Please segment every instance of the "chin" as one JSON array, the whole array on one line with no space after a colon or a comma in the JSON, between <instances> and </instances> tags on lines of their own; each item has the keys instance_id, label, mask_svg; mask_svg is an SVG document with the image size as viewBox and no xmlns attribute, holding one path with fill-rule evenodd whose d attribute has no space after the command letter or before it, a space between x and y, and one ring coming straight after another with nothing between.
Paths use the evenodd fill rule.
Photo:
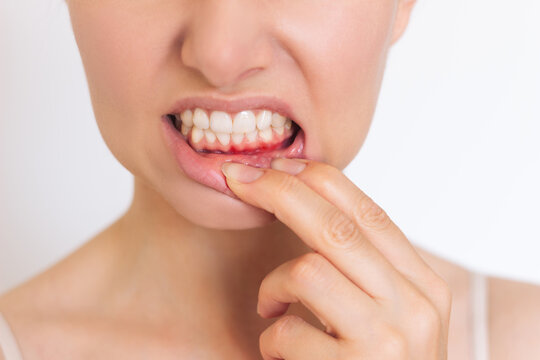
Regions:
<instances>
[{"instance_id":1,"label":"chin","mask_svg":"<svg viewBox=\"0 0 540 360\"><path fill-rule=\"evenodd\" d=\"M222 230L246 230L266 226L276 221L276 217L271 213L248 204L238 199L196 182L184 175L182 185L178 185L177 180L174 186L168 186L164 198L175 211L179 215L194 225L200 226L211 229ZM172 191L175 187L178 191Z\"/></svg>"}]
</instances>

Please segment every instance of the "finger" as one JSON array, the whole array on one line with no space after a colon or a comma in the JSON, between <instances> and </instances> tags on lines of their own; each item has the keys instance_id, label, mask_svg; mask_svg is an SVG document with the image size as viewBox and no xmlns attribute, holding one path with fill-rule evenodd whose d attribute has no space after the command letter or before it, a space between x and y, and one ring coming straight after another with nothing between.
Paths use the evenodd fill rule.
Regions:
<instances>
[{"instance_id":1,"label":"finger","mask_svg":"<svg viewBox=\"0 0 540 360\"><path fill-rule=\"evenodd\" d=\"M440 282L440 278L424 261L400 229L390 218L385 211L351 181L338 169L325 163L302 159L288 159L280 158L272 161L272 168L288 172L298 170L298 164L305 164L305 168L296 176L319 194L339 208L353 220L359 227L361 231L374 246L389 260L391 264L409 280L425 295L429 297L433 295L431 299L436 305L440 300L434 290L434 285Z\"/></svg>"},{"instance_id":2,"label":"finger","mask_svg":"<svg viewBox=\"0 0 540 360\"><path fill-rule=\"evenodd\" d=\"M286 171L293 168L299 162L306 165L304 170L295 175L314 190L343 211L359 226L362 232L398 270L409 278L421 280L429 273L434 273L420 256L397 225L391 220L387 213L349 179L338 169L325 163L300 159L288 159L280 158L272 161L272 167L277 170Z\"/></svg>"},{"instance_id":3,"label":"finger","mask_svg":"<svg viewBox=\"0 0 540 360\"><path fill-rule=\"evenodd\" d=\"M338 340L316 328L304 320L300 317L293 315L285 315L279 319L261 333L259 340L260 351L264 360L286 359L287 360L308 360L338 359L339 349L339 345Z\"/></svg>"},{"instance_id":4,"label":"finger","mask_svg":"<svg viewBox=\"0 0 540 360\"><path fill-rule=\"evenodd\" d=\"M280 265L264 278L259 289L257 312L264 318L279 316L285 313L290 303L301 302L318 318L321 323L331 329L334 334L341 338L356 338L359 332L367 331L366 327L372 322L372 318L377 312L377 305L372 299L340 272L324 257L320 254L310 252Z\"/></svg>"},{"instance_id":5,"label":"finger","mask_svg":"<svg viewBox=\"0 0 540 360\"><path fill-rule=\"evenodd\" d=\"M412 266L423 272L428 266L418 254L399 228L389 217L385 211L372 200L337 168L321 162L280 158L272 161L272 167L277 170L285 171L298 162L304 163L307 167L296 176L314 190L343 211L359 226L362 231L383 254L401 271L405 273L410 272Z\"/></svg>"},{"instance_id":6,"label":"finger","mask_svg":"<svg viewBox=\"0 0 540 360\"><path fill-rule=\"evenodd\" d=\"M226 163L225 170L229 187L241 200L272 213L299 236L309 247L325 256L329 260L344 274L371 296L386 299L394 298L396 290L403 280L402 276L360 232L358 227L342 211L322 197L295 176L271 169L256 169L242 164L232 163ZM250 183L242 183L234 179L246 181L247 177L257 171L261 171L262 175Z\"/></svg>"}]
</instances>

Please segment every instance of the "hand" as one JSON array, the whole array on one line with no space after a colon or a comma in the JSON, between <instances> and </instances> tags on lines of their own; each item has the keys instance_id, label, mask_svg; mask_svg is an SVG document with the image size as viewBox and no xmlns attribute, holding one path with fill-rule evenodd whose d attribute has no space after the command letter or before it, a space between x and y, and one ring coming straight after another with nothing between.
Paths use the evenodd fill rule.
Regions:
<instances>
[{"instance_id":1,"label":"hand","mask_svg":"<svg viewBox=\"0 0 540 360\"><path fill-rule=\"evenodd\" d=\"M290 303L301 301L326 327L325 333L296 315L286 315L277 320L261 334L259 339L261 354L265 360L279 359L294 360L344 359L373 360L446 360L448 329L451 305L451 294L447 285L421 258L404 235L383 210L334 167L320 162L300 159L277 159L272 162L272 169L259 169L239 164L224 164L228 186L241 200L270 212L291 229L314 251L282 264L265 277L259 290L258 312L264 319L284 315Z\"/></svg>"}]
</instances>

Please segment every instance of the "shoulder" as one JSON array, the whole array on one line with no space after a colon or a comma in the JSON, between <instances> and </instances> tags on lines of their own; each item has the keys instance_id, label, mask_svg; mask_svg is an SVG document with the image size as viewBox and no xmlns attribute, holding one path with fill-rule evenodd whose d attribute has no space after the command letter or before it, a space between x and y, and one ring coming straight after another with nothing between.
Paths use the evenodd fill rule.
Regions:
<instances>
[{"instance_id":1,"label":"shoulder","mask_svg":"<svg viewBox=\"0 0 540 360\"><path fill-rule=\"evenodd\" d=\"M41 272L21 283L4 294L0 294L0 312L8 311L9 315L16 314L29 314L36 317L43 317L43 314L57 313L63 310L73 310L86 304L90 301L92 295L98 292L97 286L101 285L100 281L110 268L109 264L104 261L109 258L106 252L112 246L107 246L110 242L113 226L110 226L63 258L59 259Z\"/></svg>"},{"instance_id":2,"label":"shoulder","mask_svg":"<svg viewBox=\"0 0 540 360\"><path fill-rule=\"evenodd\" d=\"M540 286L534 284L494 277L489 277L488 281L489 291L489 322L491 351L493 360L512 359L517 360L524 359L540 359L540 344L538 336L540 332Z\"/></svg>"},{"instance_id":3,"label":"shoulder","mask_svg":"<svg viewBox=\"0 0 540 360\"><path fill-rule=\"evenodd\" d=\"M488 318L490 351L490 360L521 360L540 359L540 343L538 335L540 331L540 286L534 284L491 276L486 277L487 285ZM437 273L447 282L453 293L452 319L450 324L449 349L453 354L452 358L460 359L467 358L469 343L468 335L470 330L470 297L472 289L470 280L473 273L468 268L436 256L417 247L418 252Z\"/></svg>"},{"instance_id":4,"label":"shoulder","mask_svg":"<svg viewBox=\"0 0 540 360\"><path fill-rule=\"evenodd\" d=\"M53 272L49 269L29 279L6 292L0 296L0 312L7 314L11 317L25 313L35 313L50 305L54 304L52 296L54 285L54 277Z\"/></svg>"},{"instance_id":5,"label":"shoulder","mask_svg":"<svg viewBox=\"0 0 540 360\"><path fill-rule=\"evenodd\" d=\"M17 343L16 347L20 348L20 323L18 319L18 312L22 305L22 298L17 304L18 292L20 291L16 288L0 296L0 315L6 323L0 325L2 328L0 332L0 350L0 360L6 359L3 353L4 348L1 346L11 346L12 342L12 335ZM3 327L7 324L7 328ZM8 344L5 343L6 340Z\"/></svg>"},{"instance_id":6,"label":"shoulder","mask_svg":"<svg viewBox=\"0 0 540 360\"><path fill-rule=\"evenodd\" d=\"M77 310L78 299L70 292L66 292L67 286L63 286L55 277L53 272L47 271L16 287L0 297L0 311L4 316L18 344L20 351L24 353L25 358L32 359L41 359L76 358L73 354L80 350L86 348L85 344L90 334L96 334L95 329L91 329L82 312ZM74 304L68 303L71 298Z\"/></svg>"},{"instance_id":7,"label":"shoulder","mask_svg":"<svg viewBox=\"0 0 540 360\"><path fill-rule=\"evenodd\" d=\"M66 339L69 334L63 325L67 316L84 305L83 299L89 298L88 291L84 292L78 290L91 282L82 276L78 265L81 261L76 251L46 269L0 295L0 310L9 326L20 347L28 358L44 358L41 354L48 353L44 350L49 342L53 344L52 340L61 338ZM53 355L45 358L55 358Z\"/></svg>"},{"instance_id":8,"label":"shoulder","mask_svg":"<svg viewBox=\"0 0 540 360\"><path fill-rule=\"evenodd\" d=\"M48 294L44 290L46 287L44 276L41 274L19 285L0 296L0 312L3 316L18 344L19 349L27 349L27 344L34 336L36 332L41 332L40 323L35 319L41 319L44 307L48 300ZM0 360L3 360L1 356Z\"/></svg>"}]
</instances>

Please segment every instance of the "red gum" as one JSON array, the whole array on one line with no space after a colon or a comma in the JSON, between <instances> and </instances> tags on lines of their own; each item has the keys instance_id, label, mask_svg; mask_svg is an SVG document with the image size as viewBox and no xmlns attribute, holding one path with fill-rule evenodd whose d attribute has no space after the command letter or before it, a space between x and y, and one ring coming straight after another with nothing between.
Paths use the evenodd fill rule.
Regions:
<instances>
[{"instance_id":1,"label":"red gum","mask_svg":"<svg viewBox=\"0 0 540 360\"><path fill-rule=\"evenodd\" d=\"M213 151L219 151L229 153L256 153L262 151L267 151L279 148L283 141L291 137L294 133L294 129L284 129L284 133L280 135L272 129L272 139L269 141L264 141L260 139L258 133L255 142L248 142L246 135L240 144L234 144L231 137L230 141L228 145L222 145L218 138L212 143L209 144L205 136L197 143L193 143L191 137L191 129L187 135L188 142L192 148L199 152L204 150Z\"/></svg>"}]
</instances>

